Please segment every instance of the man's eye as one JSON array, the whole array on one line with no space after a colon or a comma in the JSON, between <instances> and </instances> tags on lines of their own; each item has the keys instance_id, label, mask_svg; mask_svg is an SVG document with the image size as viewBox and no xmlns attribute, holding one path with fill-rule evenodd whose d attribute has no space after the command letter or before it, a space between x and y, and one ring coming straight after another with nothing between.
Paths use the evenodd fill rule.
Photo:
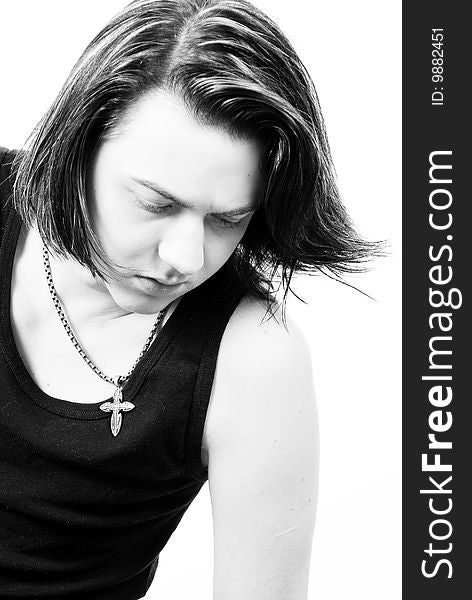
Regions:
<instances>
[{"instance_id":1,"label":"man's eye","mask_svg":"<svg viewBox=\"0 0 472 600\"><path fill-rule=\"evenodd\" d=\"M220 225L225 228L234 228L238 226L242 223L242 220L234 221L229 220L222 217L217 217L217 219Z\"/></svg>"},{"instance_id":2,"label":"man's eye","mask_svg":"<svg viewBox=\"0 0 472 600\"><path fill-rule=\"evenodd\" d=\"M148 202L136 196L136 201L139 206L148 212L155 214L162 215L167 213L172 210L173 206L172 204L156 204ZM214 219L216 223L219 227L224 228L230 229L239 227L242 223L244 219L233 220L215 215Z\"/></svg>"},{"instance_id":3,"label":"man's eye","mask_svg":"<svg viewBox=\"0 0 472 600\"><path fill-rule=\"evenodd\" d=\"M152 204L143 200L139 197L135 197L139 206L143 208L147 211L156 214L163 214L167 212L171 207L169 204L165 205Z\"/></svg>"}]
</instances>

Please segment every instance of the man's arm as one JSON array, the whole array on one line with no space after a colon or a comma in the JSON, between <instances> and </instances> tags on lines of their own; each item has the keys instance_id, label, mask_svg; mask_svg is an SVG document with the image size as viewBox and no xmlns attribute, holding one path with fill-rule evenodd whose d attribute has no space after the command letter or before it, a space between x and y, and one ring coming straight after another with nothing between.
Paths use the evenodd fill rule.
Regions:
<instances>
[{"instance_id":1,"label":"man's arm","mask_svg":"<svg viewBox=\"0 0 472 600\"><path fill-rule=\"evenodd\" d=\"M272 319L261 325L264 309L253 301L245 300L232 317L222 340L206 429L209 466L209 483L213 513L215 560L214 567L214 600L306 600L317 493L318 465L318 433L310 354L302 333L293 323L289 322L289 331Z\"/></svg>"}]
</instances>

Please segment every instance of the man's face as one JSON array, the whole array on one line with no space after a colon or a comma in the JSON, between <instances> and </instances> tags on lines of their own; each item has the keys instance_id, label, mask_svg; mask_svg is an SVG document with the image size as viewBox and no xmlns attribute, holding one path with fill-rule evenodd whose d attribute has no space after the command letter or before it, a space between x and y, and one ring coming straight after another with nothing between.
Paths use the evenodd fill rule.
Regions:
<instances>
[{"instance_id":1,"label":"man's face","mask_svg":"<svg viewBox=\"0 0 472 600\"><path fill-rule=\"evenodd\" d=\"M89 207L94 229L108 258L117 268L119 275L107 275L106 289L117 305L128 311L146 314L157 312L213 275L228 259L240 241L258 204L262 189L262 178L259 168L260 152L256 142L233 138L222 129L201 125L191 116L178 98L163 92L156 92L137 101L110 137L104 140L95 155L88 184Z\"/></svg>"}]
</instances>

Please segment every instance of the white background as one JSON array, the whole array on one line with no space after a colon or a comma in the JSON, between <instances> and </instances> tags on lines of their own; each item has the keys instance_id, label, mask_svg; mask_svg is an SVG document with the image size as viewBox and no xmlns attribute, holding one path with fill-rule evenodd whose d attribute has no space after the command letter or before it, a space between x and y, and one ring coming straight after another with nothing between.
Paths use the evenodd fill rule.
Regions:
<instances>
[{"instance_id":1,"label":"white background","mask_svg":"<svg viewBox=\"0 0 472 600\"><path fill-rule=\"evenodd\" d=\"M254 2L276 20L291 39L315 81L321 102L343 199L360 232L369 239L389 240L391 255L374 263L369 273L349 281L375 298L375 302L348 287L320 278L303 278L296 283L297 290L309 303L305 306L293 299L289 304L290 314L301 323L311 344L321 424L321 458L320 495L313 548L309 600L400 600L401 478L400 309L401 129L401 3L390 0L259 0ZM0 145L18 148L54 97L81 51L107 19L126 3L121 0L82 0L78 2L51 0L13 2L2 0L0 32L1 74ZM211 599L212 595L212 537L210 500L206 484L162 553L155 580L147 597L151 600Z\"/></svg>"}]
</instances>

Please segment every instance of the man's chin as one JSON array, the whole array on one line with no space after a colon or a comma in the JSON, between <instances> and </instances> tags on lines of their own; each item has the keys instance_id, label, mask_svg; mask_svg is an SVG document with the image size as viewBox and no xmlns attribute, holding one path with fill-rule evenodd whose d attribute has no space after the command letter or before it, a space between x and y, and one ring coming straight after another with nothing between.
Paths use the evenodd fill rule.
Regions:
<instances>
[{"instance_id":1,"label":"man's chin","mask_svg":"<svg viewBox=\"0 0 472 600\"><path fill-rule=\"evenodd\" d=\"M135 290L123 289L113 285L106 285L107 289L115 304L126 313L147 314L156 314L171 304L176 299L169 296L152 296L136 292Z\"/></svg>"}]
</instances>

